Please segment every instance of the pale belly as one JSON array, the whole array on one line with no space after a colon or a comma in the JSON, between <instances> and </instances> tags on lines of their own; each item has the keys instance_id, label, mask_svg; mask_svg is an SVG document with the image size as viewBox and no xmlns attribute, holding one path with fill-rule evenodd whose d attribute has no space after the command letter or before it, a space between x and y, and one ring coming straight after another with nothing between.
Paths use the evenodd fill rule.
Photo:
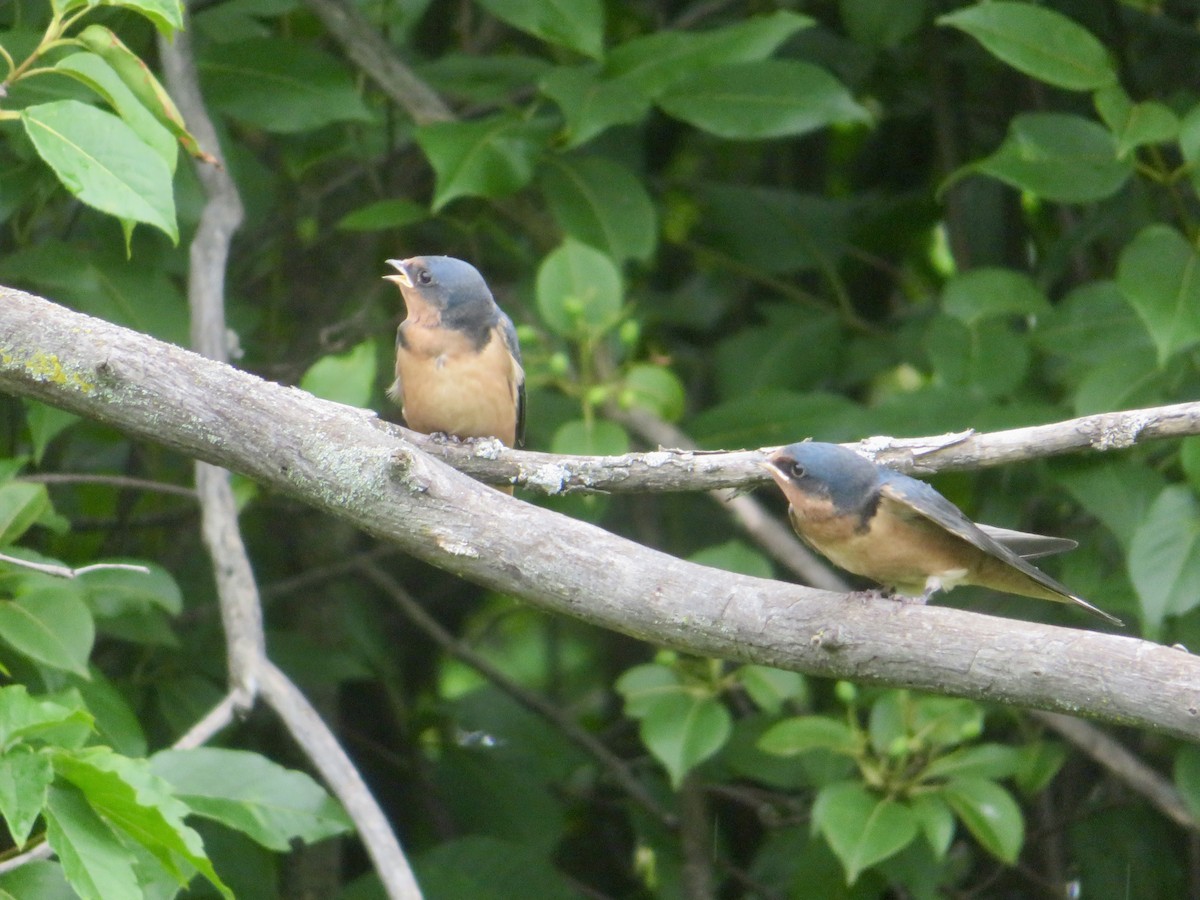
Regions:
<instances>
[{"instance_id":1,"label":"pale belly","mask_svg":"<svg viewBox=\"0 0 1200 900\"><path fill-rule=\"evenodd\" d=\"M398 361L398 377L404 417L410 428L425 433L441 432L462 438L495 437L510 447L514 444L516 427L515 384L511 377L495 376L497 367L488 364L498 342L492 340L481 356L443 356L435 360L421 360L403 353ZM509 368L506 353L504 360L496 360Z\"/></svg>"}]
</instances>

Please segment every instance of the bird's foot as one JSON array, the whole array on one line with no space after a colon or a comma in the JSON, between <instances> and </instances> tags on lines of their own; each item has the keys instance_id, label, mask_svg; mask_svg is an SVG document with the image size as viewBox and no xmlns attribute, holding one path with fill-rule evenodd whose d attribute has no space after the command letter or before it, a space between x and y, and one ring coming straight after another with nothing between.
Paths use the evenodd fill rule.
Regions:
<instances>
[{"instance_id":1,"label":"bird's foot","mask_svg":"<svg viewBox=\"0 0 1200 900\"><path fill-rule=\"evenodd\" d=\"M874 600L889 599L893 598L893 593L886 589L879 587L856 590L849 593L849 597L860 600Z\"/></svg>"},{"instance_id":2,"label":"bird's foot","mask_svg":"<svg viewBox=\"0 0 1200 900\"><path fill-rule=\"evenodd\" d=\"M458 436L444 432L443 431L430 432L428 436L436 443L443 444L450 444L457 445L463 442Z\"/></svg>"}]
</instances>

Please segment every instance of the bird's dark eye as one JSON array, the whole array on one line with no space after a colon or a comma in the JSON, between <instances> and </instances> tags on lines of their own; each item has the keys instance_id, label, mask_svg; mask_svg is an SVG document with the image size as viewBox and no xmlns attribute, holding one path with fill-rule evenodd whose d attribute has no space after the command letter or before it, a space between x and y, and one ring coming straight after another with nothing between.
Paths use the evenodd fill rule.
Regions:
<instances>
[{"instance_id":1,"label":"bird's dark eye","mask_svg":"<svg viewBox=\"0 0 1200 900\"><path fill-rule=\"evenodd\" d=\"M793 460L789 460L785 465L786 472L789 478L798 480L804 478L806 474L805 467L797 461Z\"/></svg>"},{"instance_id":2,"label":"bird's dark eye","mask_svg":"<svg viewBox=\"0 0 1200 900\"><path fill-rule=\"evenodd\" d=\"M432 283L433 279L431 274L426 270L421 270L416 273L416 280L419 285L428 285Z\"/></svg>"}]
</instances>

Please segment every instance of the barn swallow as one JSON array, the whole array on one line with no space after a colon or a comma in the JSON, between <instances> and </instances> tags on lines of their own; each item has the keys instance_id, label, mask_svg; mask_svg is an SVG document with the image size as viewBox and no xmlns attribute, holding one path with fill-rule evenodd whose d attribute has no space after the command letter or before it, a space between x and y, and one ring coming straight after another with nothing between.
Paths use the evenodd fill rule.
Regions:
<instances>
[{"instance_id":1,"label":"barn swallow","mask_svg":"<svg viewBox=\"0 0 1200 900\"><path fill-rule=\"evenodd\" d=\"M525 415L525 379L515 327L509 317L499 308L480 273L469 263L447 256L427 256L386 262L398 272L383 277L399 285L408 314L397 330L395 379L387 395L400 404L408 427L426 434L440 433L459 438L495 437L510 448L524 445Z\"/></svg>"},{"instance_id":2,"label":"barn swallow","mask_svg":"<svg viewBox=\"0 0 1200 900\"><path fill-rule=\"evenodd\" d=\"M877 465L839 445L804 441L779 449L764 464L789 501L789 518L797 534L814 549L845 570L872 579L902 595L925 601L935 592L967 583L1003 592L1080 606L1118 626L1123 622L1092 605L1029 563L1028 559L1073 548L1076 542L976 524L927 483Z\"/></svg>"}]
</instances>

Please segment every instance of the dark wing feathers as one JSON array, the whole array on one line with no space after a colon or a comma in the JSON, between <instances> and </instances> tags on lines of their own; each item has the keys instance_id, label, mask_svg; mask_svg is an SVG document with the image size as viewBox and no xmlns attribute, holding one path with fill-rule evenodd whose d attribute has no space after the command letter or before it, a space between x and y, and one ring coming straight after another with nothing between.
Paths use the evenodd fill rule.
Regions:
<instances>
[{"instance_id":1,"label":"dark wing feathers","mask_svg":"<svg viewBox=\"0 0 1200 900\"><path fill-rule=\"evenodd\" d=\"M515 444L516 448L523 448L525 441L526 419L526 389L522 365L522 372L520 380L517 386L517 398ZM499 315L499 331L508 350L521 367L522 361L518 338L515 327L510 317L500 310Z\"/></svg>"}]
</instances>

